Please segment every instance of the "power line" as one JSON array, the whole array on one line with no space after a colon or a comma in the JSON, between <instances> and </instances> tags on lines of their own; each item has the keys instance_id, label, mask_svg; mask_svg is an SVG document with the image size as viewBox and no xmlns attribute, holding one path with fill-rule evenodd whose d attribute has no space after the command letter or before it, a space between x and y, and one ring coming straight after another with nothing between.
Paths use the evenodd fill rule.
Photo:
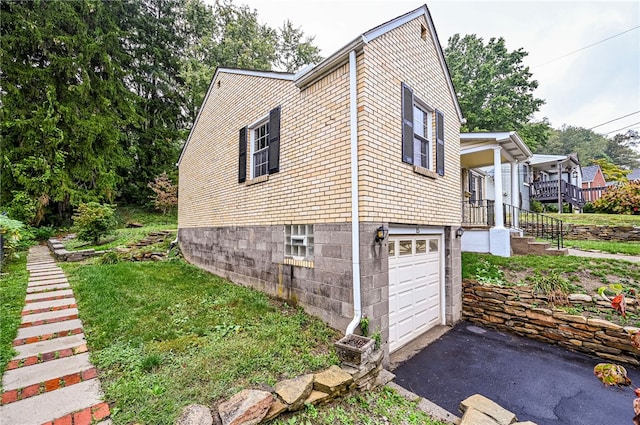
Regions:
<instances>
[{"instance_id":1,"label":"power line","mask_svg":"<svg viewBox=\"0 0 640 425\"><path fill-rule=\"evenodd\" d=\"M631 127L635 125L640 124L640 121L636 122L621 128L616 130L611 131L607 133L606 134L606 135L617 132L621 130L628 129L626 128Z\"/></svg>"},{"instance_id":2,"label":"power line","mask_svg":"<svg viewBox=\"0 0 640 425\"><path fill-rule=\"evenodd\" d=\"M550 60L539 65L533 66L532 68L538 68L555 61L562 59L566 57L574 54L586 49L602 43L611 39L617 37L626 33L640 28L639 26L634 27L619 33L586 46L558 57Z\"/></svg>"},{"instance_id":3,"label":"power line","mask_svg":"<svg viewBox=\"0 0 640 425\"><path fill-rule=\"evenodd\" d=\"M593 130L593 129L604 125L621 119L625 118L638 113L640 112L640 110L639 110L623 116L619 117L603 123L601 124L599 124L588 129L589 130Z\"/></svg>"}]
</instances>

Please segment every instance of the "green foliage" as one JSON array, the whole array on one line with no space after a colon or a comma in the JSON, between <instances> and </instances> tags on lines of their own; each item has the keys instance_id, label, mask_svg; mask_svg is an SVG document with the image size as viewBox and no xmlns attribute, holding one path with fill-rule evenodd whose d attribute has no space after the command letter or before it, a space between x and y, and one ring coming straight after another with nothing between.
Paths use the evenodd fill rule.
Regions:
<instances>
[{"instance_id":1,"label":"green foliage","mask_svg":"<svg viewBox=\"0 0 640 425\"><path fill-rule=\"evenodd\" d=\"M381 347L382 339L381 333L378 329L372 336L372 340L373 339L375 344L374 345L375 350L377 350Z\"/></svg>"},{"instance_id":2,"label":"green foliage","mask_svg":"<svg viewBox=\"0 0 640 425\"><path fill-rule=\"evenodd\" d=\"M592 202L585 202L587 203L583 206L582 211L584 213L592 213L596 212L595 207L594 207Z\"/></svg>"},{"instance_id":3,"label":"green foliage","mask_svg":"<svg viewBox=\"0 0 640 425\"><path fill-rule=\"evenodd\" d=\"M495 265L490 263L486 260L480 262L476 269L475 279L482 284L503 285L506 283L504 278L504 274L502 270Z\"/></svg>"},{"instance_id":4,"label":"green foliage","mask_svg":"<svg viewBox=\"0 0 640 425\"><path fill-rule=\"evenodd\" d=\"M109 251L101 256L98 260L98 264L108 265L109 264L116 264L120 263L123 259L119 254L113 251Z\"/></svg>"},{"instance_id":5,"label":"green foliage","mask_svg":"<svg viewBox=\"0 0 640 425\"><path fill-rule=\"evenodd\" d=\"M13 261L7 264L3 270L6 274L0 276L0 312L0 375L4 373L7 362L12 358L15 353L12 343L17 334L17 331L21 321L21 311L24 305L26 291L28 279L28 274L26 268L26 252L20 252L17 258Z\"/></svg>"},{"instance_id":6,"label":"green foliage","mask_svg":"<svg viewBox=\"0 0 640 425\"><path fill-rule=\"evenodd\" d=\"M541 145L537 147L533 152L538 153L564 155L571 153L576 153L582 164L589 164L593 159L604 157L604 150L608 140L605 137L585 128L564 125L561 129L556 130L552 130L547 140Z\"/></svg>"},{"instance_id":7,"label":"green foliage","mask_svg":"<svg viewBox=\"0 0 640 425\"><path fill-rule=\"evenodd\" d=\"M567 295L573 290L573 285L565 278L558 273L553 271L542 273L537 271L531 276L527 277L527 281L531 284L534 294L543 294L548 297L549 302L553 303L556 302L567 303Z\"/></svg>"},{"instance_id":8,"label":"green foliage","mask_svg":"<svg viewBox=\"0 0 640 425\"><path fill-rule=\"evenodd\" d=\"M616 254L640 256L640 242L627 242L605 241L577 240L569 240L565 239L564 242L565 247L575 248L585 250L593 250Z\"/></svg>"},{"instance_id":9,"label":"green foliage","mask_svg":"<svg viewBox=\"0 0 640 425\"><path fill-rule=\"evenodd\" d=\"M594 202L594 207L597 212L612 214L619 214L640 215L640 181L628 182L614 186L608 188L599 199Z\"/></svg>"},{"instance_id":10,"label":"green foliage","mask_svg":"<svg viewBox=\"0 0 640 425\"><path fill-rule=\"evenodd\" d=\"M291 21L286 20L283 25L278 31L277 54L277 58L275 62L276 67L284 70L284 71L293 73L299 70L304 65L319 63L322 59L319 53L320 49L312 45L314 37L308 37L304 38L304 32L299 28L295 28Z\"/></svg>"},{"instance_id":11,"label":"green foliage","mask_svg":"<svg viewBox=\"0 0 640 425\"><path fill-rule=\"evenodd\" d=\"M369 318L365 316L363 316L360 320L360 327L363 336L368 336L369 334Z\"/></svg>"},{"instance_id":12,"label":"green foliage","mask_svg":"<svg viewBox=\"0 0 640 425\"><path fill-rule=\"evenodd\" d=\"M116 226L114 209L109 205L102 205L96 202L89 202L91 203L82 204L78 207L73 217L74 222L74 226L78 233L78 239L85 241L90 241L96 244L99 242L100 238L105 236L114 230Z\"/></svg>"},{"instance_id":13,"label":"green foliage","mask_svg":"<svg viewBox=\"0 0 640 425\"><path fill-rule=\"evenodd\" d=\"M604 177L607 182L624 182L628 181L627 176L631 171L627 169L622 168L610 162L607 159L601 158L592 160L592 164L599 165L603 173Z\"/></svg>"},{"instance_id":14,"label":"green foliage","mask_svg":"<svg viewBox=\"0 0 640 425\"><path fill-rule=\"evenodd\" d=\"M592 225L617 226L640 226L640 216L614 214L605 214L595 213L586 215L578 213L573 213L569 214L548 214L555 218L560 219L569 224Z\"/></svg>"},{"instance_id":15,"label":"green foliage","mask_svg":"<svg viewBox=\"0 0 640 425\"><path fill-rule=\"evenodd\" d=\"M23 223L17 220L10 219L5 214L0 214L0 234L3 239L3 251L5 259L10 259L16 255L16 251L21 247L21 241L22 241L31 236Z\"/></svg>"},{"instance_id":16,"label":"green foliage","mask_svg":"<svg viewBox=\"0 0 640 425\"><path fill-rule=\"evenodd\" d=\"M637 149L640 145L640 133L634 130L629 130L624 134L618 134L608 140L605 149L605 156L613 163L619 166L626 167L631 169L640 167L640 154Z\"/></svg>"},{"instance_id":17,"label":"green foliage","mask_svg":"<svg viewBox=\"0 0 640 425\"><path fill-rule=\"evenodd\" d=\"M530 147L541 145L547 138L549 127L548 121L531 122L534 114L545 101L534 97L534 92L538 85L528 68L523 65L523 59L529 54L521 48L510 53L503 38L492 38L485 44L484 40L476 35L464 35L456 34L449 39L444 52L454 85L459 94L458 99L467 123L462 127L462 131L484 131L517 130Z\"/></svg>"},{"instance_id":18,"label":"green foliage","mask_svg":"<svg viewBox=\"0 0 640 425\"><path fill-rule=\"evenodd\" d=\"M540 201L534 200L533 199L530 203L530 207L531 211L539 213L542 213L544 209L543 205Z\"/></svg>"}]
</instances>

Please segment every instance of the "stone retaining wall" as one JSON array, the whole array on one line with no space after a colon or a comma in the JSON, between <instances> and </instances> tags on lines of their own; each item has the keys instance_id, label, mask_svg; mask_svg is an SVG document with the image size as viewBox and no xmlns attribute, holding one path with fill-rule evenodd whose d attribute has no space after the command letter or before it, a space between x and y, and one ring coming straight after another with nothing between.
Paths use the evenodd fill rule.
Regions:
<instances>
[{"instance_id":1,"label":"stone retaining wall","mask_svg":"<svg viewBox=\"0 0 640 425\"><path fill-rule=\"evenodd\" d=\"M634 226L614 226L592 225L581 225L569 224L565 227L566 229L565 238L571 240L596 240L619 241L625 242L632 241L640 241L640 227Z\"/></svg>"},{"instance_id":2,"label":"stone retaining wall","mask_svg":"<svg viewBox=\"0 0 640 425\"><path fill-rule=\"evenodd\" d=\"M484 285L472 280L463 280L463 317L467 320L500 330L511 332L527 337L599 357L610 361L630 364L636 366L640 365L640 351L633 346L630 337L640 330L630 326L624 327L602 319L580 315L572 315L559 308L537 308L536 305L546 303L546 298L538 296L534 297L530 288L524 287L512 288ZM568 299L571 304L612 310L608 303L598 297L581 294L571 294ZM637 312L638 306L635 299L627 299L629 312Z\"/></svg>"}]
</instances>

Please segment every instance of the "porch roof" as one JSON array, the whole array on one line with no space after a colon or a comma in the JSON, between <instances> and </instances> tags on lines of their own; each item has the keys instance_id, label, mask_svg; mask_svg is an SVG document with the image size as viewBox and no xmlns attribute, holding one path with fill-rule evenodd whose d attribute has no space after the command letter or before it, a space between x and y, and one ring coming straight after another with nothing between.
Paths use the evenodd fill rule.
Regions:
<instances>
[{"instance_id":1,"label":"porch roof","mask_svg":"<svg viewBox=\"0 0 640 425\"><path fill-rule=\"evenodd\" d=\"M514 131L509 132L486 132L460 133L460 143L461 165L464 168L475 168L494 165L493 149L497 147L501 148L501 156L503 162L523 162L528 160L533 155L519 135Z\"/></svg>"}]
</instances>

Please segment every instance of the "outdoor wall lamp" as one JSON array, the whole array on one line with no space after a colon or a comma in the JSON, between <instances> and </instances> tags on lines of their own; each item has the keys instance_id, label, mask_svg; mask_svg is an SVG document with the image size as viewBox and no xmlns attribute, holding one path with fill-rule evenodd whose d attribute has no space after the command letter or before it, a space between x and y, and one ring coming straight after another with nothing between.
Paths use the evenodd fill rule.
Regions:
<instances>
[{"instance_id":1,"label":"outdoor wall lamp","mask_svg":"<svg viewBox=\"0 0 640 425\"><path fill-rule=\"evenodd\" d=\"M455 231L456 238L461 238L464 232L464 229L461 227L460 227Z\"/></svg>"},{"instance_id":2,"label":"outdoor wall lamp","mask_svg":"<svg viewBox=\"0 0 640 425\"><path fill-rule=\"evenodd\" d=\"M375 242L378 243L382 242L387 237L388 233L388 229L381 225L381 226L376 229L376 231Z\"/></svg>"}]
</instances>

